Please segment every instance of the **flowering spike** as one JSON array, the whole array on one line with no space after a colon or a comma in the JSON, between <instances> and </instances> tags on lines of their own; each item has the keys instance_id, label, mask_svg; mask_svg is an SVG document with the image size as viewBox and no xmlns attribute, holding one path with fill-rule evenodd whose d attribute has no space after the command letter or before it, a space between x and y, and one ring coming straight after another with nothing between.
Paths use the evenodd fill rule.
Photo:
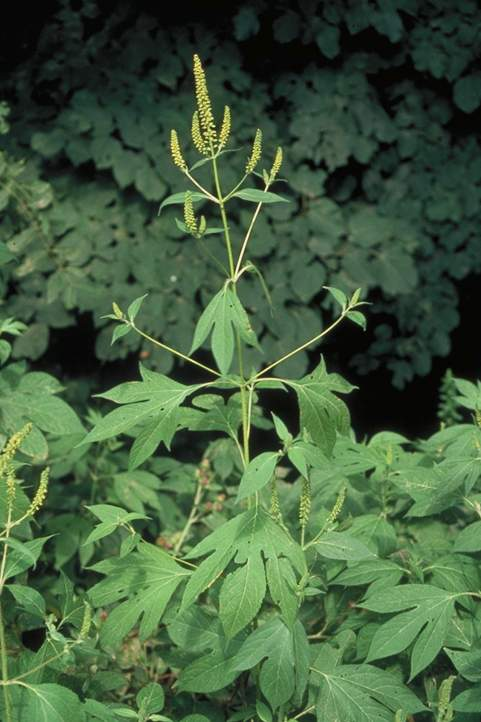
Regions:
<instances>
[{"instance_id":1,"label":"flowering spike","mask_svg":"<svg viewBox=\"0 0 481 722\"><path fill-rule=\"evenodd\" d=\"M174 164L178 167L185 173L188 169L187 164L182 154L176 130L172 129L171 134L170 141L171 153Z\"/></svg>"},{"instance_id":2,"label":"flowering spike","mask_svg":"<svg viewBox=\"0 0 481 722\"><path fill-rule=\"evenodd\" d=\"M205 74L200 58L196 53L194 59L193 70L198 111L198 116L202 135L211 153L215 152L218 143L212 108L207 86Z\"/></svg>"},{"instance_id":3,"label":"flowering spike","mask_svg":"<svg viewBox=\"0 0 481 722\"><path fill-rule=\"evenodd\" d=\"M194 145L200 154L205 155L209 155L209 148L207 143L203 139L201 130L200 126L199 115L197 111L195 111L192 118L192 138Z\"/></svg>"},{"instance_id":4,"label":"flowering spike","mask_svg":"<svg viewBox=\"0 0 481 722\"><path fill-rule=\"evenodd\" d=\"M88 602L84 602L85 607L84 608L84 614L79 634L79 640L85 640L88 636L90 629L92 621L92 608Z\"/></svg>"},{"instance_id":5,"label":"flowering spike","mask_svg":"<svg viewBox=\"0 0 481 722\"><path fill-rule=\"evenodd\" d=\"M246 166L245 173L248 174L252 173L257 165L260 159L262 151L262 131L259 129L257 129L253 143L251 154L247 162Z\"/></svg>"},{"instance_id":6,"label":"flowering spike","mask_svg":"<svg viewBox=\"0 0 481 722\"><path fill-rule=\"evenodd\" d=\"M275 156L274 160L269 176L270 182L274 182L273 181L279 172L283 159L283 152L281 147L277 147Z\"/></svg>"},{"instance_id":7,"label":"flowering spike","mask_svg":"<svg viewBox=\"0 0 481 722\"><path fill-rule=\"evenodd\" d=\"M32 423L27 423L21 430L12 435L5 445L5 446L0 455L0 474L3 475L4 471L8 468L16 453L16 452L20 446L32 429Z\"/></svg>"},{"instance_id":8,"label":"flowering spike","mask_svg":"<svg viewBox=\"0 0 481 722\"><path fill-rule=\"evenodd\" d=\"M227 143L230 134L231 126L231 112L229 106L225 106L223 119L219 139L219 150L221 150Z\"/></svg>"},{"instance_id":9,"label":"flowering spike","mask_svg":"<svg viewBox=\"0 0 481 722\"><path fill-rule=\"evenodd\" d=\"M188 190L185 195L184 204L184 219L185 225L187 229L194 237L198 237L198 231L197 222L195 218L193 203L191 194Z\"/></svg>"},{"instance_id":10,"label":"flowering spike","mask_svg":"<svg viewBox=\"0 0 481 722\"><path fill-rule=\"evenodd\" d=\"M336 501L326 521L326 525L335 522L342 510L346 497L346 487L343 487L338 494Z\"/></svg>"},{"instance_id":11,"label":"flowering spike","mask_svg":"<svg viewBox=\"0 0 481 722\"><path fill-rule=\"evenodd\" d=\"M302 492L301 494L299 506L299 520L301 528L305 529L309 520L311 508L311 487L310 482L307 478L303 478Z\"/></svg>"},{"instance_id":12,"label":"flowering spike","mask_svg":"<svg viewBox=\"0 0 481 722\"><path fill-rule=\"evenodd\" d=\"M47 468L42 471L38 488L32 501L26 513L26 516L34 516L36 513L42 506L46 498L49 478L49 469Z\"/></svg>"}]
</instances>

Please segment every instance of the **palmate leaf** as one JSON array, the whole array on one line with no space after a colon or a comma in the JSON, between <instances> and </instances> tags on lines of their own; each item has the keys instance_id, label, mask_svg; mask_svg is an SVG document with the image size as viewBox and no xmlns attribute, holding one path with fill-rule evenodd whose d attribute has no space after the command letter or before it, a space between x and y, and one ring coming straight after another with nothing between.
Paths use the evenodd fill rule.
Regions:
<instances>
[{"instance_id":1,"label":"palmate leaf","mask_svg":"<svg viewBox=\"0 0 481 722\"><path fill-rule=\"evenodd\" d=\"M298 381L284 380L285 384L290 386L295 390L299 402L301 430L306 429L315 443L327 454L331 453L336 440L336 432L343 434L348 432L350 425L350 418L347 406L333 392L349 393L355 388L336 374L328 374L323 358L320 363L314 371Z\"/></svg>"},{"instance_id":2,"label":"palmate leaf","mask_svg":"<svg viewBox=\"0 0 481 722\"><path fill-rule=\"evenodd\" d=\"M189 653L202 653L194 661L184 667L179 677L178 684L179 688L184 691L203 693L210 693L228 686L241 673L231 663L244 640L246 635L242 633L232 638L227 637L218 617L208 610L192 606L176 616L174 620L167 627L170 638L179 647Z\"/></svg>"},{"instance_id":3,"label":"palmate leaf","mask_svg":"<svg viewBox=\"0 0 481 722\"><path fill-rule=\"evenodd\" d=\"M305 666L306 657L304 653L308 643L304 628L300 622L296 622L292 629L288 628L279 617L275 617L258 627L245 641L231 663L233 668L240 671L251 669L263 660L259 676L259 684L260 690L270 704L271 708L275 710L290 699L299 685L303 686L303 677L307 677L307 670ZM296 675L296 671L304 673Z\"/></svg>"},{"instance_id":4,"label":"palmate leaf","mask_svg":"<svg viewBox=\"0 0 481 722\"><path fill-rule=\"evenodd\" d=\"M193 573L186 587L182 602L182 609L186 609L206 589L218 578L232 560L241 567L227 575L221 587L219 601L219 615L227 636L233 637L253 619L259 610L268 587L274 602L280 604L282 612L292 621L292 607L286 601L280 602L279 585L291 585L294 571L301 575L305 572L305 558L300 546L259 506L235 517L214 531L188 553L188 560L211 554ZM287 563L270 565L266 583L265 560L285 559Z\"/></svg>"},{"instance_id":5,"label":"palmate leaf","mask_svg":"<svg viewBox=\"0 0 481 722\"><path fill-rule=\"evenodd\" d=\"M411 652L411 679L428 666L437 655L443 646L450 622L455 610L455 603L462 593L455 593L430 585L410 584L401 585L370 595L368 599L360 604L363 608L382 614L401 612L382 625L375 634L372 640L367 659L367 662L400 653L416 640Z\"/></svg>"},{"instance_id":6,"label":"palmate leaf","mask_svg":"<svg viewBox=\"0 0 481 722\"><path fill-rule=\"evenodd\" d=\"M94 570L106 575L105 579L99 582L90 590L89 595L93 605L97 607L112 604L124 599L109 615L101 631L101 640L104 647L115 648L141 618L140 629L140 637L144 639L154 632L172 596L181 582L190 576L190 572L175 562L170 555L157 547L143 542L137 550L122 558L106 559L93 566Z\"/></svg>"},{"instance_id":7,"label":"palmate leaf","mask_svg":"<svg viewBox=\"0 0 481 722\"><path fill-rule=\"evenodd\" d=\"M338 656L328 645L324 645L311 667L311 683L316 695L316 714L318 722L392 722L396 711L402 709L409 714L423 711L425 708L418 698L392 674L368 664L356 665L338 665Z\"/></svg>"},{"instance_id":8,"label":"palmate leaf","mask_svg":"<svg viewBox=\"0 0 481 722\"><path fill-rule=\"evenodd\" d=\"M206 385L200 384L186 386L171 379L164 375L147 369L140 364L141 381L123 383L97 396L110 400L122 406L110 412L100 420L81 442L82 444L104 440L128 431L137 424L147 422L145 427L134 443L131 453L131 468L135 468L154 452L158 445L162 440L168 447L177 428L177 411L187 397Z\"/></svg>"},{"instance_id":9,"label":"palmate leaf","mask_svg":"<svg viewBox=\"0 0 481 722\"><path fill-rule=\"evenodd\" d=\"M200 317L195 330L190 353L192 353L202 345L212 331L211 345L213 354L219 369L223 374L227 374L231 365L234 352L235 338L234 331L238 332L243 341L249 345L258 347L258 342L247 315L234 290L226 284L211 300Z\"/></svg>"}]
</instances>

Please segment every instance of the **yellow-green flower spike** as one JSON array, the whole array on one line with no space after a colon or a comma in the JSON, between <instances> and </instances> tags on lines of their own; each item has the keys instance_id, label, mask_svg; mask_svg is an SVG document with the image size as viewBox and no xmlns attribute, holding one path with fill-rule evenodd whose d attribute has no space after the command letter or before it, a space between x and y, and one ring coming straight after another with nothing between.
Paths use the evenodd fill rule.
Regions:
<instances>
[{"instance_id":1,"label":"yellow-green flower spike","mask_svg":"<svg viewBox=\"0 0 481 722\"><path fill-rule=\"evenodd\" d=\"M191 193L186 191L184 202L184 222L187 229L194 237L198 237L198 231L197 222L195 218L193 203Z\"/></svg>"},{"instance_id":2,"label":"yellow-green flower spike","mask_svg":"<svg viewBox=\"0 0 481 722\"><path fill-rule=\"evenodd\" d=\"M225 106L223 119L219 137L219 151L226 146L230 133L231 127L231 112L229 106Z\"/></svg>"},{"instance_id":3,"label":"yellow-green flower spike","mask_svg":"<svg viewBox=\"0 0 481 722\"><path fill-rule=\"evenodd\" d=\"M170 141L171 153L174 164L178 167L184 172L187 172L188 168L187 164L182 154L176 130L172 129L171 132Z\"/></svg>"},{"instance_id":4,"label":"yellow-green flower spike","mask_svg":"<svg viewBox=\"0 0 481 722\"><path fill-rule=\"evenodd\" d=\"M207 144L210 151L215 152L217 145L217 132L215 126L211 103L207 86L205 73L199 57L196 53L194 56L193 69L194 78L199 120L203 139Z\"/></svg>"},{"instance_id":5,"label":"yellow-green flower spike","mask_svg":"<svg viewBox=\"0 0 481 722\"><path fill-rule=\"evenodd\" d=\"M303 478L302 492L301 494L299 506L299 520L301 528L303 529L306 527L309 520L311 508L311 488L309 480L307 478Z\"/></svg>"},{"instance_id":6,"label":"yellow-green flower spike","mask_svg":"<svg viewBox=\"0 0 481 722\"><path fill-rule=\"evenodd\" d=\"M6 470L6 488L7 508L10 512L13 508L13 505L15 500L16 492L16 480L15 471L12 463L10 462Z\"/></svg>"},{"instance_id":7,"label":"yellow-green flower spike","mask_svg":"<svg viewBox=\"0 0 481 722\"><path fill-rule=\"evenodd\" d=\"M38 488L34 497L27 511L26 516L34 516L36 513L42 506L46 498L49 478L49 469L47 468L42 471Z\"/></svg>"},{"instance_id":8,"label":"yellow-green flower spike","mask_svg":"<svg viewBox=\"0 0 481 722\"><path fill-rule=\"evenodd\" d=\"M283 158L283 152L281 147L277 147L275 156L274 160L269 176L271 183L275 179L278 174L282 164Z\"/></svg>"},{"instance_id":9,"label":"yellow-green flower spike","mask_svg":"<svg viewBox=\"0 0 481 722\"><path fill-rule=\"evenodd\" d=\"M192 138L194 145L200 154L205 155L209 155L209 149L208 145L204 140L202 136L200 125L199 116L197 111L195 111L192 118Z\"/></svg>"},{"instance_id":10,"label":"yellow-green flower spike","mask_svg":"<svg viewBox=\"0 0 481 722\"><path fill-rule=\"evenodd\" d=\"M79 640L85 640L88 636L90 630L92 619L92 608L88 602L84 602L85 606L83 619L79 635Z\"/></svg>"},{"instance_id":11,"label":"yellow-green flower spike","mask_svg":"<svg viewBox=\"0 0 481 722\"><path fill-rule=\"evenodd\" d=\"M252 173L257 165L260 159L262 151L262 131L259 129L257 129L253 143L251 154L246 164L245 173L248 174Z\"/></svg>"},{"instance_id":12,"label":"yellow-green flower spike","mask_svg":"<svg viewBox=\"0 0 481 722\"><path fill-rule=\"evenodd\" d=\"M21 430L12 435L5 445L5 446L0 455L0 474L3 475L10 465L18 449L32 429L32 423L27 423Z\"/></svg>"},{"instance_id":13,"label":"yellow-green flower spike","mask_svg":"<svg viewBox=\"0 0 481 722\"><path fill-rule=\"evenodd\" d=\"M113 302L112 305L113 312L116 317L121 321L124 317L123 313L117 303Z\"/></svg>"},{"instance_id":14,"label":"yellow-green flower spike","mask_svg":"<svg viewBox=\"0 0 481 722\"><path fill-rule=\"evenodd\" d=\"M346 487L343 487L338 494L336 501L331 511L328 516L327 521L328 524L333 523L338 517L342 510L346 497Z\"/></svg>"},{"instance_id":15,"label":"yellow-green flower spike","mask_svg":"<svg viewBox=\"0 0 481 722\"><path fill-rule=\"evenodd\" d=\"M270 513L276 522L282 525L283 523L283 519L279 501L277 486L275 478L273 478L271 485Z\"/></svg>"}]
</instances>

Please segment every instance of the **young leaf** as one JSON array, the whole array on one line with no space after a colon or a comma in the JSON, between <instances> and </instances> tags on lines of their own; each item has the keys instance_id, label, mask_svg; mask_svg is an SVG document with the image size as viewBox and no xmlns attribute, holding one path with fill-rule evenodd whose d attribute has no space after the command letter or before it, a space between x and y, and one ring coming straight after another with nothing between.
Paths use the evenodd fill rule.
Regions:
<instances>
[{"instance_id":1,"label":"young leaf","mask_svg":"<svg viewBox=\"0 0 481 722\"><path fill-rule=\"evenodd\" d=\"M358 325L364 330L366 330L366 318L364 314L358 311L352 310L346 314L347 318L348 318Z\"/></svg>"},{"instance_id":2,"label":"young leaf","mask_svg":"<svg viewBox=\"0 0 481 722\"><path fill-rule=\"evenodd\" d=\"M124 323L116 325L113 331L112 335L111 346L118 340L128 334L133 328L128 324Z\"/></svg>"},{"instance_id":3,"label":"young leaf","mask_svg":"<svg viewBox=\"0 0 481 722\"><path fill-rule=\"evenodd\" d=\"M249 462L243 474L240 483L236 501L238 502L260 490L266 486L271 480L280 456L279 452L263 452Z\"/></svg>"},{"instance_id":4,"label":"young leaf","mask_svg":"<svg viewBox=\"0 0 481 722\"><path fill-rule=\"evenodd\" d=\"M231 365L234 352L234 329L239 333L243 341L249 345L258 347L258 342L255 334L250 324L249 318L233 289L225 285L211 300L203 312L196 326L190 354L200 347L212 330L212 351L217 364L223 374L227 374Z\"/></svg>"},{"instance_id":5,"label":"young leaf","mask_svg":"<svg viewBox=\"0 0 481 722\"><path fill-rule=\"evenodd\" d=\"M346 294L339 289L333 287L326 286L322 287L327 290L334 298L340 305L343 310L346 308L348 300Z\"/></svg>"},{"instance_id":6,"label":"young leaf","mask_svg":"<svg viewBox=\"0 0 481 722\"><path fill-rule=\"evenodd\" d=\"M318 444L323 452L330 454L336 441L336 431L344 435L349 430L350 422L349 412L344 402L335 396L331 391L340 391L346 394L354 388L335 374L328 374L323 359L318 366L312 373L298 381L284 380L285 384L291 386L295 391L298 397L300 412L300 427L307 430L314 442Z\"/></svg>"},{"instance_id":7,"label":"young leaf","mask_svg":"<svg viewBox=\"0 0 481 722\"><path fill-rule=\"evenodd\" d=\"M127 310L127 314L130 321L134 322L137 315L141 307L144 300L149 294L144 294L144 295L135 299L129 306Z\"/></svg>"}]
</instances>

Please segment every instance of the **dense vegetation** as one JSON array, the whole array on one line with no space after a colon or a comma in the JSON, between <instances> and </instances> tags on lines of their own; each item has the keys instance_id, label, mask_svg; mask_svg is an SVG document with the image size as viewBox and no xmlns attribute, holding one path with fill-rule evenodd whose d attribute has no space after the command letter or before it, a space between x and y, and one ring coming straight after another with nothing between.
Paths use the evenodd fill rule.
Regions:
<instances>
[{"instance_id":1,"label":"dense vegetation","mask_svg":"<svg viewBox=\"0 0 481 722\"><path fill-rule=\"evenodd\" d=\"M348 407L353 385L330 369L329 355L319 356L318 345L347 325L357 340L367 324L375 329L369 348L351 355L358 371L388 366L398 387L430 369L433 356L446 355L458 320L456 281L480 270L478 226L481 167L475 123L480 99L476 27L481 11L471 2L322 3L312 0L242 3L214 35L203 21L179 29L133 7L61 0L35 40L31 58L21 58L3 85L8 103L0 105L0 131L6 147L0 154L0 298L0 718L6 722L239 722L243 720L331 722L477 722L481 713L481 464L481 385L446 374L439 392L439 430L422 441L387 430L363 439L352 427ZM88 379L57 378L45 362L59 329L74 327L87 312L95 329L98 370ZM134 355L140 370L90 401L89 392L99 390L100 363ZM248 62L271 26L271 57L256 78ZM291 396L297 412L291 417L272 412L273 395ZM298 49L298 57L283 62L284 49Z\"/></svg>"}]
</instances>

